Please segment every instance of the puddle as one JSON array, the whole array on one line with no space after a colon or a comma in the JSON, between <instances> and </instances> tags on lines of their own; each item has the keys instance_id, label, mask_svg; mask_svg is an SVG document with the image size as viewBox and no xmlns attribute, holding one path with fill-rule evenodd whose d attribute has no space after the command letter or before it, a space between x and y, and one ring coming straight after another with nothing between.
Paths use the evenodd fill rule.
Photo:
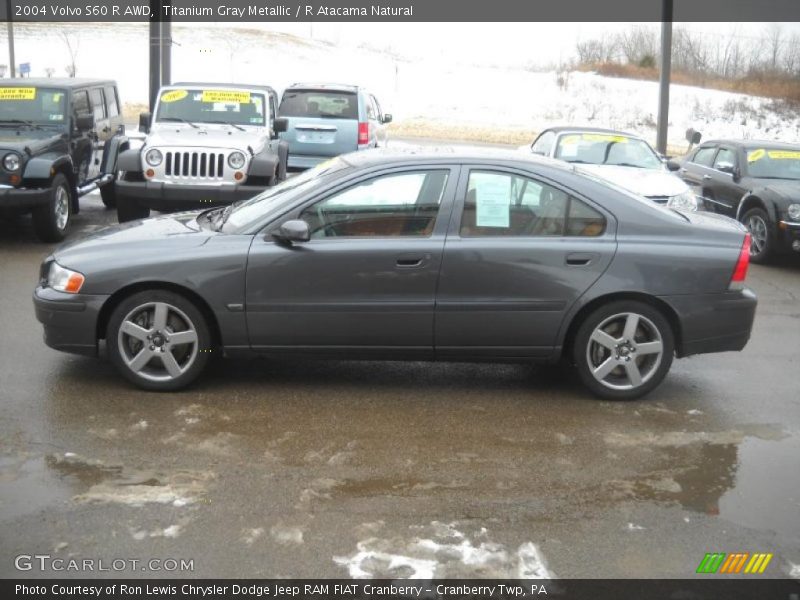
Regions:
<instances>
[{"instance_id":1,"label":"puddle","mask_svg":"<svg viewBox=\"0 0 800 600\"><path fill-rule=\"evenodd\" d=\"M0 458L0 480L3 492L0 498L0 518L5 521L25 515L37 512L55 504L68 501L74 493L74 486L60 481L62 478L54 478L41 456L17 458L5 457Z\"/></svg>"}]
</instances>

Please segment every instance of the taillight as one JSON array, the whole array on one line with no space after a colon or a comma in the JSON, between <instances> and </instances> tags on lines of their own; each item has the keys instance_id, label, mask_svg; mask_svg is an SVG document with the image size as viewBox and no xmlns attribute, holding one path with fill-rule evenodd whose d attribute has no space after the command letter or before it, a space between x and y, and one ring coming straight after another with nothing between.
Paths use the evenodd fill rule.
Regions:
<instances>
[{"instance_id":1,"label":"taillight","mask_svg":"<svg viewBox=\"0 0 800 600\"><path fill-rule=\"evenodd\" d=\"M739 288L745 281L750 260L751 233L746 233L731 280L731 288Z\"/></svg>"},{"instance_id":2,"label":"taillight","mask_svg":"<svg viewBox=\"0 0 800 600\"><path fill-rule=\"evenodd\" d=\"M358 145L369 144L369 122L360 122L358 125Z\"/></svg>"}]
</instances>

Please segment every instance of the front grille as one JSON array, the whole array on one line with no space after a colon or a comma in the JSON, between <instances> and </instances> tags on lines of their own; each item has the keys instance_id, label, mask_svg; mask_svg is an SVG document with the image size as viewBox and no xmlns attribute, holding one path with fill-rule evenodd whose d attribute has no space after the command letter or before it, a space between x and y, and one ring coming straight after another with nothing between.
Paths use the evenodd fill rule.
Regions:
<instances>
[{"instance_id":1,"label":"front grille","mask_svg":"<svg viewBox=\"0 0 800 600\"><path fill-rule=\"evenodd\" d=\"M224 177L225 154L213 152L166 151L165 156L165 175L173 177L188 177L197 178L220 179Z\"/></svg>"}]
</instances>

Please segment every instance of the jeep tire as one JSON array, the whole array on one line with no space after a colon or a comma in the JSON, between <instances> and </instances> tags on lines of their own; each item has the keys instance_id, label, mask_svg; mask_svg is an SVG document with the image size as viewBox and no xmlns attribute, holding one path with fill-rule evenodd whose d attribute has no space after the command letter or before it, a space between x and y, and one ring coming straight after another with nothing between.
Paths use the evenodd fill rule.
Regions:
<instances>
[{"instance_id":1,"label":"jeep tire","mask_svg":"<svg viewBox=\"0 0 800 600\"><path fill-rule=\"evenodd\" d=\"M73 206L73 192L71 184L63 173L56 173L51 182L49 199L47 203L35 208L32 213L34 230L38 238L44 242L53 243L62 241L66 236L69 228Z\"/></svg>"}]
</instances>

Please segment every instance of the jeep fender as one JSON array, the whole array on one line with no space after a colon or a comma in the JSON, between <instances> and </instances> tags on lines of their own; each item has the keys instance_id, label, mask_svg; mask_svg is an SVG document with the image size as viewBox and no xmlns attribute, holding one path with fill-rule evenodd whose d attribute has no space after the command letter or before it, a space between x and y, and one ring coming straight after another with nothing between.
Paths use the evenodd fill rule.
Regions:
<instances>
[{"instance_id":1,"label":"jeep fender","mask_svg":"<svg viewBox=\"0 0 800 600\"><path fill-rule=\"evenodd\" d=\"M74 187L74 174L72 160L68 155L58 154L41 154L43 155L33 157L26 163L23 176L23 180L39 179L40 180L50 180L56 171L63 170Z\"/></svg>"},{"instance_id":2,"label":"jeep fender","mask_svg":"<svg viewBox=\"0 0 800 600\"><path fill-rule=\"evenodd\" d=\"M248 176L268 177L272 177L278 173L278 168L280 161L278 155L274 152L270 146L266 146L260 153L253 156L251 160L248 172Z\"/></svg>"},{"instance_id":3,"label":"jeep fender","mask_svg":"<svg viewBox=\"0 0 800 600\"><path fill-rule=\"evenodd\" d=\"M116 171L135 172L141 172L142 170L139 148L130 148L126 149L122 149L117 154Z\"/></svg>"},{"instance_id":4,"label":"jeep fender","mask_svg":"<svg viewBox=\"0 0 800 600\"><path fill-rule=\"evenodd\" d=\"M120 135L116 135L105 143L100 168L101 175L110 174L115 174L118 170L117 166L120 153L129 147L129 140L126 136Z\"/></svg>"}]
</instances>

